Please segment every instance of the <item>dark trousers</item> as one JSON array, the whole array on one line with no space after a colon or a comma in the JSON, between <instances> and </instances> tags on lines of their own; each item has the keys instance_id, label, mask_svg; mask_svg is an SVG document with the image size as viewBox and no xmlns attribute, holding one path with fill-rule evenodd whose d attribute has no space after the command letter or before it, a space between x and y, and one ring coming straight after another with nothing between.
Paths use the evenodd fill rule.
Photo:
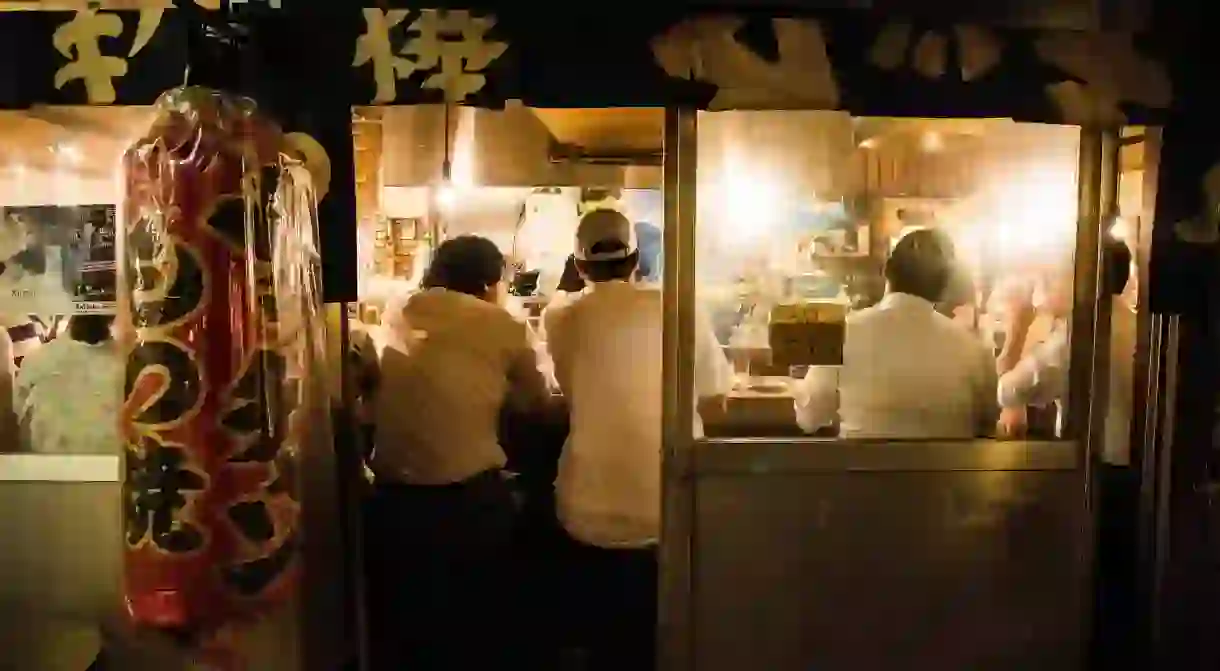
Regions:
<instances>
[{"instance_id":1,"label":"dark trousers","mask_svg":"<svg viewBox=\"0 0 1220 671\"><path fill-rule=\"evenodd\" d=\"M1096 596L1094 618L1093 668L1104 669L1141 666L1132 662L1144 652L1140 618L1141 604L1138 597L1139 566L1139 474L1131 467L1099 465L1095 472L1096 501L1098 512L1096 559Z\"/></svg>"},{"instance_id":2,"label":"dark trousers","mask_svg":"<svg viewBox=\"0 0 1220 671\"><path fill-rule=\"evenodd\" d=\"M588 653L588 671L650 671L655 668L658 603L658 564L656 548L634 549L608 549L593 546L568 538L566 544L565 612L569 615L571 641Z\"/></svg>"},{"instance_id":3,"label":"dark trousers","mask_svg":"<svg viewBox=\"0 0 1220 671\"><path fill-rule=\"evenodd\" d=\"M511 646L516 637L509 607L514 576L512 550L515 510L511 486L496 472L487 472L451 486L420 486L378 483L366 507L366 567L370 649L375 669L423 671L430 669L501 669L515 666Z\"/></svg>"}]
</instances>

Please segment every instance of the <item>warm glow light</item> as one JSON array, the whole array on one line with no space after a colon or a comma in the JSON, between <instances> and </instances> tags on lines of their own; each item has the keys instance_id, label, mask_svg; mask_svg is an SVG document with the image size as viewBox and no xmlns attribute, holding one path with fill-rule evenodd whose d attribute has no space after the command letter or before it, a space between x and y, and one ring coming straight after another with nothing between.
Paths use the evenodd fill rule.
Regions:
<instances>
[{"instance_id":1,"label":"warm glow light","mask_svg":"<svg viewBox=\"0 0 1220 671\"><path fill-rule=\"evenodd\" d=\"M1116 240L1125 240L1130 233L1130 227L1127 221L1122 218L1115 218L1115 219L1108 231L1109 236Z\"/></svg>"},{"instance_id":2,"label":"warm glow light","mask_svg":"<svg viewBox=\"0 0 1220 671\"><path fill-rule=\"evenodd\" d=\"M436 203L442 210L449 211L454 207L457 201L457 189L453 183L444 183L436 189L435 193Z\"/></svg>"},{"instance_id":3,"label":"warm glow light","mask_svg":"<svg viewBox=\"0 0 1220 671\"><path fill-rule=\"evenodd\" d=\"M930 152L938 152L944 149L944 140L942 135L938 132L930 131L923 135L921 144L924 150Z\"/></svg>"},{"instance_id":4,"label":"warm glow light","mask_svg":"<svg viewBox=\"0 0 1220 671\"><path fill-rule=\"evenodd\" d=\"M454 132L453 149L452 174L450 178L453 184L459 188L471 187L475 185L475 167L474 163L476 140L476 110L472 107L460 107L458 111L456 127Z\"/></svg>"},{"instance_id":5,"label":"warm glow light","mask_svg":"<svg viewBox=\"0 0 1220 671\"><path fill-rule=\"evenodd\" d=\"M861 148L870 150L876 148L878 144L877 138L867 138L859 143L859 147Z\"/></svg>"},{"instance_id":6,"label":"warm glow light","mask_svg":"<svg viewBox=\"0 0 1220 671\"><path fill-rule=\"evenodd\" d=\"M82 154L79 148L73 145L65 144L61 144L56 146L53 150L58 158L72 164L80 163L82 159Z\"/></svg>"},{"instance_id":7,"label":"warm glow light","mask_svg":"<svg viewBox=\"0 0 1220 671\"><path fill-rule=\"evenodd\" d=\"M998 195L993 202L993 209L985 215L991 219L976 222L980 231L987 235L997 253L1007 260L1052 261L1069 253L1074 243L1074 228L1077 207L1075 165L1063 165L1042 164L996 176L990 192Z\"/></svg>"},{"instance_id":8,"label":"warm glow light","mask_svg":"<svg viewBox=\"0 0 1220 671\"><path fill-rule=\"evenodd\" d=\"M778 218L781 195L775 182L756 172L746 174L730 169L724 181L722 188L725 200L725 213L728 217L726 233L741 239L758 240L766 237Z\"/></svg>"}]
</instances>

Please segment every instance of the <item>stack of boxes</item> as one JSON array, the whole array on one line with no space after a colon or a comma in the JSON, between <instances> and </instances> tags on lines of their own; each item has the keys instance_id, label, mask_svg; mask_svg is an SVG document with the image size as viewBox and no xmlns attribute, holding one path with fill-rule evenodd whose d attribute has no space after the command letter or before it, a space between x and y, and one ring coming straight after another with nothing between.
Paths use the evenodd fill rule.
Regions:
<instances>
[{"instance_id":1,"label":"stack of boxes","mask_svg":"<svg viewBox=\"0 0 1220 671\"><path fill-rule=\"evenodd\" d=\"M807 365L822 366L842 365L845 324L848 307L842 303L827 301L810 301L775 305L770 314L768 334L772 365L784 367Z\"/></svg>"}]
</instances>

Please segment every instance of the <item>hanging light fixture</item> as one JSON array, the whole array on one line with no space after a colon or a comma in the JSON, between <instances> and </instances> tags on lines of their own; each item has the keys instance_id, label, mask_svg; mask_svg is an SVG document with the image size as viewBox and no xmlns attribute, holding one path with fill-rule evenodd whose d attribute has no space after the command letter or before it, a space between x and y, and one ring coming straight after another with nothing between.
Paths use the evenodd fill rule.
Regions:
<instances>
[{"instance_id":1,"label":"hanging light fixture","mask_svg":"<svg viewBox=\"0 0 1220 671\"><path fill-rule=\"evenodd\" d=\"M455 204L457 199L456 189L453 182L451 148L451 114L452 104L446 101L444 109L444 153L440 183L435 192L436 203L441 210L447 212L451 210Z\"/></svg>"}]
</instances>

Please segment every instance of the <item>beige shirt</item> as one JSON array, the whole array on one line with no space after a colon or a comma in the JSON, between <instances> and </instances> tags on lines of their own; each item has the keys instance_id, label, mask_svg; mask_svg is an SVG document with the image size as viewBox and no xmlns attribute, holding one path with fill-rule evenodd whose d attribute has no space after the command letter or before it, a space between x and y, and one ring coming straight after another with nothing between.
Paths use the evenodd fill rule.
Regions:
<instances>
[{"instance_id":1,"label":"beige shirt","mask_svg":"<svg viewBox=\"0 0 1220 671\"><path fill-rule=\"evenodd\" d=\"M560 460L556 488L557 514L566 531L581 542L603 547L641 547L656 543L660 531L662 424L662 302L660 289L624 282L597 283L578 299L549 313L546 325L549 351L554 363L555 375L570 407L571 429ZM695 334L695 397L725 396L732 389L733 373L706 320L699 314ZM703 432L696 412L694 431L697 436Z\"/></svg>"},{"instance_id":2,"label":"beige shirt","mask_svg":"<svg viewBox=\"0 0 1220 671\"><path fill-rule=\"evenodd\" d=\"M380 387L376 396L374 414L377 447L370 465L375 475L382 480L434 485L459 482L484 471L504 466L507 460L498 440L500 410L506 401L525 407L538 407L548 395L524 323L514 320L504 308L465 294L441 289L430 289L410 296L398 319L393 320L394 337L380 355Z\"/></svg>"}]
</instances>

